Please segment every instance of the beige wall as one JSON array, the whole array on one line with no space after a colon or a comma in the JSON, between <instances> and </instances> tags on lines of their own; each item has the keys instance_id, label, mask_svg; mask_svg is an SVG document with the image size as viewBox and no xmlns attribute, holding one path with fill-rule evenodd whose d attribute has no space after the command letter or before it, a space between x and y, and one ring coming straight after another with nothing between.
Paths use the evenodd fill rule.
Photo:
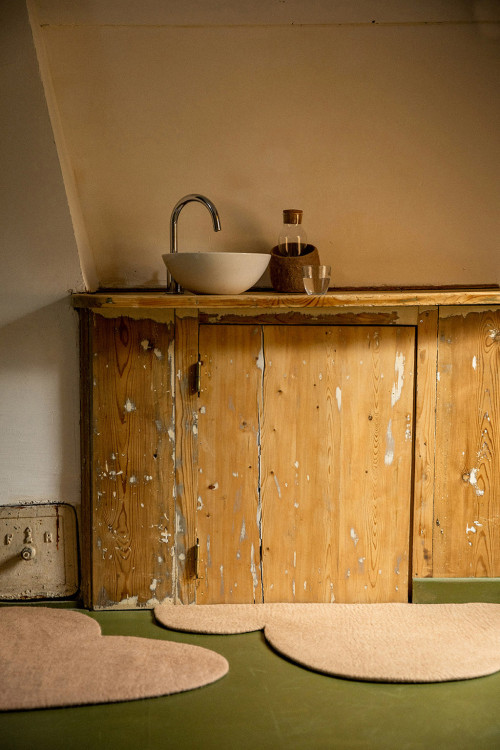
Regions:
<instances>
[{"instance_id":1,"label":"beige wall","mask_svg":"<svg viewBox=\"0 0 500 750\"><path fill-rule=\"evenodd\" d=\"M32 18L85 277L90 286L152 286L164 284L165 273L160 255L168 249L170 212L177 199L189 192L206 193L219 208L223 231L214 235L206 210L193 204L184 210L179 227L180 250L268 251L276 241L283 207L302 207L310 241L318 246L322 260L333 265L333 282L339 286L500 283L498 166L500 121L499 73L500 3L451 0L365 2L234 0L146 2L34 0Z\"/></svg>"},{"instance_id":2,"label":"beige wall","mask_svg":"<svg viewBox=\"0 0 500 750\"><path fill-rule=\"evenodd\" d=\"M80 500L79 475L79 411L77 318L69 303L68 289L83 289L77 250L42 86L25 4L17 1L0 3L0 160L2 165L0 176L0 504L55 501L78 504Z\"/></svg>"}]
</instances>

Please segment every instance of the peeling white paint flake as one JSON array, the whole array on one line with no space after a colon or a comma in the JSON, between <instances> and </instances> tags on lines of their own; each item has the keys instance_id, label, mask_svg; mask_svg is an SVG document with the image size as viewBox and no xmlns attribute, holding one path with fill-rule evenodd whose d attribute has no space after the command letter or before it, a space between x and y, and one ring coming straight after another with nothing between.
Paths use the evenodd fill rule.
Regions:
<instances>
[{"instance_id":1,"label":"peeling white paint flake","mask_svg":"<svg viewBox=\"0 0 500 750\"><path fill-rule=\"evenodd\" d=\"M466 528L466 534L472 533L476 533L477 530L476 530L475 526L473 526L469 527L467 523Z\"/></svg>"},{"instance_id":2,"label":"peeling white paint flake","mask_svg":"<svg viewBox=\"0 0 500 750\"><path fill-rule=\"evenodd\" d=\"M251 548L251 562L250 569L252 577L254 591L257 588L258 584L258 579L256 570L255 557L254 546L252 543Z\"/></svg>"},{"instance_id":3,"label":"peeling white paint flake","mask_svg":"<svg viewBox=\"0 0 500 750\"><path fill-rule=\"evenodd\" d=\"M178 380L180 381L181 379L182 374L180 369L178 370L176 375Z\"/></svg>"},{"instance_id":4,"label":"peeling white paint flake","mask_svg":"<svg viewBox=\"0 0 500 750\"><path fill-rule=\"evenodd\" d=\"M473 486L475 492L477 496L481 496L484 495L484 490L480 489L477 483L477 476L478 470L477 468L473 468L470 472L469 477L469 482L471 486Z\"/></svg>"},{"instance_id":5,"label":"peeling white paint flake","mask_svg":"<svg viewBox=\"0 0 500 750\"><path fill-rule=\"evenodd\" d=\"M199 410L201 414L205 414L206 412L206 408L205 406L201 406Z\"/></svg>"},{"instance_id":6,"label":"peeling white paint flake","mask_svg":"<svg viewBox=\"0 0 500 750\"><path fill-rule=\"evenodd\" d=\"M440 373L438 370L437 375L437 380L439 383L440 379Z\"/></svg>"},{"instance_id":7,"label":"peeling white paint flake","mask_svg":"<svg viewBox=\"0 0 500 750\"><path fill-rule=\"evenodd\" d=\"M297 510L299 508L299 504L298 502L294 502L294 506Z\"/></svg>"},{"instance_id":8,"label":"peeling white paint flake","mask_svg":"<svg viewBox=\"0 0 500 750\"><path fill-rule=\"evenodd\" d=\"M243 519L242 522L240 534L240 542L244 541L244 540L246 537L246 532L245 519ZM252 548L253 550L253 546L252 544Z\"/></svg>"},{"instance_id":9,"label":"peeling white paint flake","mask_svg":"<svg viewBox=\"0 0 500 750\"><path fill-rule=\"evenodd\" d=\"M158 579L153 578L151 583L149 587L152 592L154 593L156 590L158 581L156 580Z\"/></svg>"},{"instance_id":10,"label":"peeling white paint flake","mask_svg":"<svg viewBox=\"0 0 500 750\"><path fill-rule=\"evenodd\" d=\"M240 477L239 476L239 473L237 472L232 472L232 476L236 478Z\"/></svg>"},{"instance_id":11,"label":"peeling white paint flake","mask_svg":"<svg viewBox=\"0 0 500 750\"><path fill-rule=\"evenodd\" d=\"M472 368L475 370L477 370L477 357L474 355L472 359Z\"/></svg>"},{"instance_id":12,"label":"peeling white paint flake","mask_svg":"<svg viewBox=\"0 0 500 750\"><path fill-rule=\"evenodd\" d=\"M125 411L129 413L136 410L136 406L135 405L130 399L128 397L124 405L124 407Z\"/></svg>"},{"instance_id":13,"label":"peeling white paint flake","mask_svg":"<svg viewBox=\"0 0 500 750\"><path fill-rule=\"evenodd\" d=\"M256 364L257 368L263 372L264 370L264 353L263 348L261 348L258 355L256 362Z\"/></svg>"},{"instance_id":14,"label":"peeling white paint flake","mask_svg":"<svg viewBox=\"0 0 500 750\"><path fill-rule=\"evenodd\" d=\"M299 463L297 459L294 464L295 468L299 468Z\"/></svg>"},{"instance_id":15,"label":"peeling white paint flake","mask_svg":"<svg viewBox=\"0 0 500 750\"><path fill-rule=\"evenodd\" d=\"M146 339L145 339L141 341L141 345L142 347L145 351L148 350L149 346L149 341Z\"/></svg>"},{"instance_id":16,"label":"peeling white paint flake","mask_svg":"<svg viewBox=\"0 0 500 750\"><path fill-rule=\"evenodd\" d=\"M158 360L162 360L163 358L163 354L161 350L157 348L154 349L154 354Z\"/></svg>"},{"instance_id":17,"label":"peeling white paint flake","mask_svg":"<svg viewBox=\"0 0 500 750\"><path fill-rule=\"evenodd\" d=\"M389 420L389 422L386 434L386 451L385 455L384 460L386 466L390 466L392 464L394 457L395 442L392 433L392 420Z\"/></svg>"},{"instance_id":18,"label":"peeling white paint flake","mask_svg":"<svg viewBox=\"0 0 500 750\"><path fill-rule=\"evenodd\" d=\"M475 526L481 527L484 525L478 521L474 521Z\"/></svg>"},{"instance_id":19,"label":"peeling white paint flake","mask_svg":"<svg viewBox=\"0 0 500 750\"><path fill-rule=\"evenodd\" d=\"M171 534L167 530L163 530L160 534L160 540L159 538L160 543L163 543L168 544Z\"/></svg>"},{"instance_id":20,"label":"peeling white paint flake","mask_svg":"<svg viewBox=\"0 0 500 750\"><path fill-rule=\"evenodd\" d=\"M403 385L404 375L404 367L405 359L404 354L397 352L395 360L395 371L397 375L397 379L392 388L391 393L391 406L394 406L399 399L401 395Z\"/></svg>"},{"instance_id":21,"label":"peeling white paint flake","mask_svg":"<svg viewBox=\"0 0 500 750\"><path fill-rule=\"evenodd\" d=\"M201 496L198 496L197 501L197 510L200 511L203 509L204 505Z\"/></svg>"},{"instance_id":22,"label":"peeling white paint flake","mask_svg":"<svg viewBox=\"0 0 500 750\"><path fill-rule=\"evenodd\" d=\"M323 377L323 375L320 371L318 378L319 376L319 380L322 381Z\"/></svg>"},{"instance_id":23,"label":"peeling white paint flake","mask_svg":"<svg viewBox=\"0 0 500 750\"><path fill-rule=\"evenodd\" d=\"M132 475L129 479L129 483L132 484L138 484L138 480L136 476Z\"/></svg>"},{"instance_id":24,"label":"peeling white paint flake","mask_svg":"<svg viewBox=\"0 0 500 750\"><path fill-rule=\"evenodd\" d=\"M406 441L411 440L412 436L411 423L411 415L407 413L406 420L405 439Z\"/></svg>"},{"instance_id":25,"label":"peeling white paint flake","mask_svg":"<svg viewBox=\"0 0 500 750\"><path fill-rule=\"evenodd\" d=\"M339 413L341 410L342 394L341 389L338 385L336 388L336 399Z\"/></svg>"},{"instance_id":26,"label":"peeling white paint flake","mask_svg":"<svg viewBox=\"0 0 500 750\"><path fill-rule=\"evenodd\" d=\"M354 544L354 546L356 546L359 540L359 538L354 528L351 528L350 532L350 536Z\"/></svg>"},{"instance_id":27,"label":"peeling white paint flake","mask_svg":"<svg viewBox=\"0 0 500 750\"><path fill-rule=\"evenodd\" d=\"M280 497L281 499L281 490L278 479L276 475L274 475L274 478L277 489L279 499Z\"/></svg>"}]
</instances>

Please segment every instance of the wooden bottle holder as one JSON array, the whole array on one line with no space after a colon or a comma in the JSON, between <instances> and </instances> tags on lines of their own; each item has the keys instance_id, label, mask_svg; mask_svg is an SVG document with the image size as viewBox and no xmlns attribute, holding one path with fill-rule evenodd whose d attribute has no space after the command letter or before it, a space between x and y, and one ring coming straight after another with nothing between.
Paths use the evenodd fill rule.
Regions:
<instances>
[{"instance_id":1,"label":"wooden bottle holder","mask_svg":"<svg viewBox=\"0 0 500 750\"><path fill-rule=\"evenodd\" d=\"M287 293L305 293L303 281L302 268L306 265L320 265L319 253L316 247L308 244L305 248L304 252L299 256L283 256L279 254L277 246L273 247L269 266L271 282L275 291Z\"/></svg>"}]
</instances>

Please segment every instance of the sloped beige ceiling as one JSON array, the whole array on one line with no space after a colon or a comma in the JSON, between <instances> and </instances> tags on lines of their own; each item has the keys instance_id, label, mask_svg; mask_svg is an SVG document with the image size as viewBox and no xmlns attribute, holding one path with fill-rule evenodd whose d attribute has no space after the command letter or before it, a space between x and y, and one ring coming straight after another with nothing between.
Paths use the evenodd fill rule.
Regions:
<instances>
[{"instance_id":1,"label":"sloped beige ceiling","mask_svg":"<svg viewBox=\"0 0 500 750\"><path fill-rule=\"evenodd\" d=\"M28 3L87 286L163 286L166 274L160 255L168 250L170 213L175 202L187 192L203 192L215 202L221 216L222 232L214 234L206 209L193 203L183 210L179 224L180 250L267 251L276 243L283 208L302 207L309 238L319 249L322 260L333 265L333 284L344 286L499 283L498 157L500 124L499 69L500 12L498 3L450 2L264 2L164 2L35 0Z\"/></svg>"}]
</instances>

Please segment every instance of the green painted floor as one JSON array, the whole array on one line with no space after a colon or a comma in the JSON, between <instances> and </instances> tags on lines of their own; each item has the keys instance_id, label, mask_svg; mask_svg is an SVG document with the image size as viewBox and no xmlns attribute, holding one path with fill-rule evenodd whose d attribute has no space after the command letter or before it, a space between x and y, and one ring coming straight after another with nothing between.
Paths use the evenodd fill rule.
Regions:
<instances>
[{"instance_id":1,"label":"green painted floor","mask_svg":"<svg viewBox=\"0 0 500 750\"><path fill-rule=\"evenodd\" d=\"M431 685L399 685L366 683L336 679L311 672L286 661L268 647L261 633L227 636L191 635L169 631L156 625L152 612L89 612L101 624L103 635L130 635L184 642L208 647L224 655L229 661L230 673L218 682L197 690L165 697L117 704L0 714L0 747L4 750L158 750L169 749L230 750L305 749L365 749L373 750L437 749L500 750L500 673L480 679Z\"/></svg>"}]
</instances>

